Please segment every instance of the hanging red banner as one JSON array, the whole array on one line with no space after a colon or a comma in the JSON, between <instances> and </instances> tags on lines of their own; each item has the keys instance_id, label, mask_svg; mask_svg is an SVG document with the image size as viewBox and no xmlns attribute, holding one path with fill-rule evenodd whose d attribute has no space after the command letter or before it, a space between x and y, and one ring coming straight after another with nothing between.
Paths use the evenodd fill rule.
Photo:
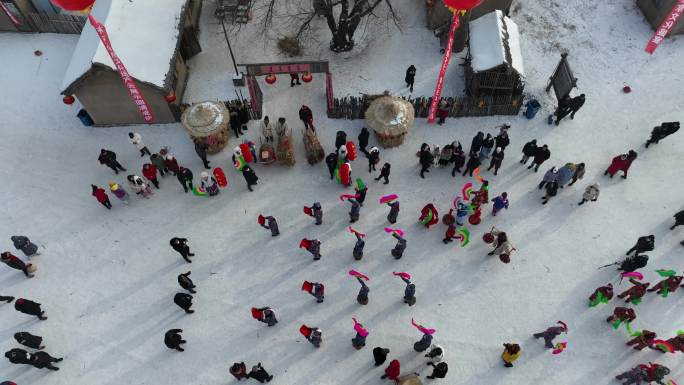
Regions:
<instances>
[{"instance_id":1,"label":"hanging red banner","mask_svg":"<svg viewBox=\"0 0 684 385\"><path fill-rule=\"evenodd\" d=\"M129 94L138 108L146 123L153 123L154 119L153 113L142 94L135 83L133 79L127 71L123 63L119 58L114 51L110 41L105 27L90 14L88 16L90 23L95 29L102 43L105 47L125 85Z\"/></svg>"},{"instance_id":2,"label":"hanging red banner","mask_svg":"<svg viewBox=\"0 0 684 385\"><path fill-rule=\"evenodd\" d=\"M12 12L8 9L4 2L0 1L0 6L3 10L5 14L9 17L13 24L18 27L22 25L22 22L16 18Z\"/></svg>"},{"instance_id":3,"label":"hanging red banner","mask_svg":"<svg viewBox=\"0 0 684 385\"><path fill-rule=\"evenodd\" d=\"M454 14L453 20L450 28L448 40L445 51L436 86L431 103L427 120L428 123L434 123L436 112L440 99L443 86L444 78L452 53L455 32L458 28L460 24L458 14Z\"/></svg>"},{"instance_id":4,"label":"hanging red banner","mask_svg":"<svg viewBox=\"0 0 684 385\"><path fill-rule=\"evenodd\" d=\"M645 51L652 55L659 45L664 39L668 34L671 29L676 25L679 19L684 12L684 0L678 0L677 4L674 6L668 15L649 41Z\"/></svg>"}]
</instances>

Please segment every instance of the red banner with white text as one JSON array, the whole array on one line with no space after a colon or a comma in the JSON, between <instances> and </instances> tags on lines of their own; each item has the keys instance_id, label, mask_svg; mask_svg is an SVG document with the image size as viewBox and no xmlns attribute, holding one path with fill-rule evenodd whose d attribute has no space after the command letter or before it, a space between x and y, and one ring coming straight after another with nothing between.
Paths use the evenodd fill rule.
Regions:
<instances>
[{"instance_id":1,"label":"red banner with white text","mask_svg":"<svg viewBox=\"0 0 684 385\"><path fill-rule=\"evenodd\" d=\"M112 60L116 68L126 87L129 94L138 108L143 118L146 123L153 123L154 117L151 109L135 83L133 79L127 71L123 63L114 51L108 36L105 26L95 19L92 15L88 15L89 21L96 31Z\"/></svg>"},{"instance_id":2,"label":"red banner with white text","mask_svg":"<svg viewBox=\"0 0 684 385\"><path fill-rule=\"evenodd\" d=\"M672 9L661 25L656 31L652 37L649 41L645 51L652 55L659 45L664 39L668 34L671 29L676 25L679 19L684 12L684 0L678 0L676 5Z\"/></svg>"},{"instance_id":3,"label":"red banner with white text","mask_svg":"<svg viewBox=\"0 0 684 385\"><path fill-rule=\"evenodd\" d=\"M440 99L443 86L444 78L452 53L455 32L458 28L460 23L458 14L454 14L453 20L449 32L449 36L444 55L432 101L427 119L428 123L434 123L436 112Z\"/></svg>"}]
</instances>

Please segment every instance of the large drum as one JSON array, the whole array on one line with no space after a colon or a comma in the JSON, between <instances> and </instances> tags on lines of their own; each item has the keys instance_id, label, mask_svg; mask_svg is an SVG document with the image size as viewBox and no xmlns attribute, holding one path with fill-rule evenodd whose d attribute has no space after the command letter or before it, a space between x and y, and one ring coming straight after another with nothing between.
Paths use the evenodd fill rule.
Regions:
<instances>
[{"instance_id":1,"label":"large drum","mask_svg":"<svg viewBox=\"0 0 684 385\"><path fill-rule=\"evenodd\" d=\"M188 132L193 141L205 141L208 145L207 153L211 154L215 154L219 152L228 145L229 139L229 122L230 118L228 110L222 102L207 101L193 104L185 110L181 118L181 122Z\"/></svg>"}]
</instances>

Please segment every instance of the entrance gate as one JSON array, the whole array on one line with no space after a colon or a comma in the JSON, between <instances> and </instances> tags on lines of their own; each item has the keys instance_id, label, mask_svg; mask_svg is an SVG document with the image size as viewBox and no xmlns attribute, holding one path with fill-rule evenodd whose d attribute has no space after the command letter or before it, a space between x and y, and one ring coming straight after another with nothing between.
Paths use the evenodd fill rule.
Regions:
<instances>
[{"instance_id":1,"label":"entrance gate","mask_svg":"<svg viewBox=\"0 0 684 385\"><path fill-rule=\"evenodd\" d=\"M334 110L334 99L332 75L329 71L329 65L327 61L304 61L302 62L257 63L255 64L237 64L246 68L246 72L245 79L249 92L253 111L258 119L262 119L263 103L263 94L256 79L257 76L298 73L299 74L325 73L326 79L327 114Z\"/></svg>"}]
</instances>

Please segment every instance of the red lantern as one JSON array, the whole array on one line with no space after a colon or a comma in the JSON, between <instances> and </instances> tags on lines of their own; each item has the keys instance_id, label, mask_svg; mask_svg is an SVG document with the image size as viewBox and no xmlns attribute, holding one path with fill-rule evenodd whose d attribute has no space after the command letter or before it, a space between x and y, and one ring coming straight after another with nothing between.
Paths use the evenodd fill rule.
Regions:
<instances>
[{"instance_id":1,"label":"red lantern","mask_svg":"<svg viewBox=\"0 0 684 385\"><path fill-rule=\"evenodd\" d=\"M303 75L302 76L301 78L303 82L308 83L312 81L313 77L310 73L309 74L308 72Z\"/></svg>"},{"instance_id":2,"label":"red lantern","mask_svg":"<svg viewBox=\"0 0 684 385\"><path fill-rule=\"evenodd\" d=\"M175 100L176 102L176 97L175 92L172 91L164 97L167 103L173 103Z\"/></svg>"},{"instance_id":3,"label":"red lantern","mask_svg":"<svg viewBox=\"0 0 684 385\"><path fill-rule=\"evenodd\" d=\"M274 84L276 82L277 78L274 74L270 74L265 77L265 79L266 83L270 85Z\"/></svg>"},{"instance_id":4,"label":"red lantern","mask_svg":"<svg viewBox=\"0 0 684 385\"><path fill-rule=\"evenodd\" d=\"M70 11L80 11L87 12L94 4L95 0L50 0L53 4L65 10Z\"/></svg>"},{"instance_id":5,"label":"red lantern","mask_svg":"<svg viewBox=\"0 0 684 385\"><path fill-rule=\"evenodd\" d=\"M471 9L479 5L483 0L443 0L444 4L448 8L453 12L460 11L466 11Z\"/></svg>"},{"instance_id":6,"label":"red lantern","mask_svg":"<svg viewBox=\"0 0 684 385\"><path fill-rule=\"evenodd\" d=\"M63 97L63 103L67 105L72 105L75 101L75 100L74 96L70 95L68 95Z\"/></svg>"}]
</instances>

